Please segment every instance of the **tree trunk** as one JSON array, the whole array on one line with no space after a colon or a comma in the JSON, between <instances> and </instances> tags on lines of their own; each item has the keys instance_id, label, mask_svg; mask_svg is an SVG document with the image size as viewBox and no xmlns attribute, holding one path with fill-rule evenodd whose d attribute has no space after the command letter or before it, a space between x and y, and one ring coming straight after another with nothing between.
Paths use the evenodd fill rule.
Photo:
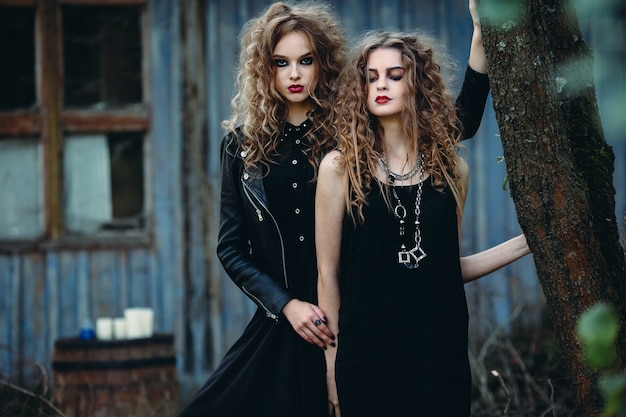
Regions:
<instances>
[{"instance_id":1,"label":"tree trunk","mask_svg":"<svg viewBox=\"0 0 626 417\"><path fill-rule=\"evenodd\" d=\"M596 101L592 74L593 56L584 42L572 6L565 0L483 0L479 2L494 107L500 131L508 173L511 193L522 229L527 236L564 360L578 403L578 416L598 416L603 403L597 389L597 375L585 364L576 331L576 322L581 313L600 300L614 305L622 329L626 329L626 269L615 216L615 192L612 181L614 155L604 138ZM626 331L622 331L618 344L619 366L626 364Z\"/></svg>"}]
</instances>

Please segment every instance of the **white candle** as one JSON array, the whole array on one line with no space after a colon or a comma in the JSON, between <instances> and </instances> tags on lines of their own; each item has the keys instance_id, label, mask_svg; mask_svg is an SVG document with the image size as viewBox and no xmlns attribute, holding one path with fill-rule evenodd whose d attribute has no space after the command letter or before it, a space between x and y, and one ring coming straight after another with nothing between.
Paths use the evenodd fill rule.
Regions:
<instances>
[{"instance_id":1,"label":"white candle","mask_svg":"<svg viewBox=\"0 0 626 417\"><path fill-rule=\"evenodd\" d=\"M113 320L109 317L101 317L96 319L96 335L99 340L111 340L113 336Z\"/></svg>"},{"instance_id":2,"label":"white candle","mask_svg":"<svg viewBox=\"0 0 626 417\"><path fill-rule=\"evenodd\" d=\"M141 310L137 308L126 308L124 311L124 316L126 323L126 338L131 339L142 338L143 336L141 325Z\"/></svg>"},{"instance_id":3,"label":"white candle","mask_svg":"<svg viewBox=\"0 0 626 417\"><path fill-rule=\"evenodd\" d=\"M113 321L114 337L119 340L126 339L126 322L125 318L121 317L119 318L115 318Z\"/></svg>"},{"instance_id":4,"label":"white candle","mask_svg":"<svg viewBox=\"0 0 626 417\"><path fill-rule=\"evenodd\" d=\"M128 339L143 338L147 338L152 337L154 324L154 313L151 308L137 307L127 308L124 311L124 315L126 322L126 335Z\"/></svg>"},{"instance_id":5,"label":"white candle","mask_svg":"<svg viewBox=\"0 0 626 417\"><path fill-rule=\"evenodd\" d=\"M150 308L143 308L140 310L141 326L141 332L144 337L148 338L153 336L154 318L154 311Z\"/></svg>"}]
</instances>

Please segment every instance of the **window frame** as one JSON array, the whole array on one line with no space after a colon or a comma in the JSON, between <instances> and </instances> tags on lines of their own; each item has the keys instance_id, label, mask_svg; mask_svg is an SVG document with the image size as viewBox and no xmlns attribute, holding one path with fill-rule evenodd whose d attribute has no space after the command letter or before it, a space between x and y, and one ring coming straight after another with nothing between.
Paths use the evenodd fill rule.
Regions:
<instances>
[{"instance_id":1,"label":"window frame","mask_svg":"<svg viewBox=\"0 0 626 417\"><path fill-rule=\"evenodd\" d=\"M147 0L0 0L0 7L30 7L35 9L35 94L36 102L32 109L19 109L0 112L0 140L6 137L15 138L38 138L42 145L43 153L43 166L41 174L43 178L44 222L43 234L38 238L25 240L0 240L0 249L35 248L52 246L89 247L149 246L153 241L150 158L151 111L150 107L151 99L149 69L150 56ZM87 109L65 109L63 99L62 6L140 6L140 24L142 51L141 69L142 81L142 102L118 108L101 110ZM144 170L144 211L146 219L143 229L103 231L90 235L74 235L67 232L63 225L63 168L62 153L65 136L74 134L87 133L109 134L116 132L137 132L143 134L144 148L143 162Z\"/></svg>"}]
</instances>

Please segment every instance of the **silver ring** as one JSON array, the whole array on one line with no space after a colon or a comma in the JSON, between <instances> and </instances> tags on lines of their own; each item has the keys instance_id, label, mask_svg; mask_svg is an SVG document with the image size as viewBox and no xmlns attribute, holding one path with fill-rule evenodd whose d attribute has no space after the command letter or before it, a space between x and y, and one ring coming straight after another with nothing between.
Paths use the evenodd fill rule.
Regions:
<instances>
[{"instance_id":1,"label":"silver ring","mask_svg":"<svg viewBox=\"0 0 626 417\"><path fill-rule=\"evenodd\" d=\"M319 319L317 319L314 321L314 325L316 326L320 326L322 323L323 322Z\"/></svg>"}]
</instances>

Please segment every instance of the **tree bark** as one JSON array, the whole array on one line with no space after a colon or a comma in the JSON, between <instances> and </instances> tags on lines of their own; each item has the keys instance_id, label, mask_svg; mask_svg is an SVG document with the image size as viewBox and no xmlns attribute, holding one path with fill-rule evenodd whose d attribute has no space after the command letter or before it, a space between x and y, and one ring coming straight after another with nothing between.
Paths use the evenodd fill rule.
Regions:
<instances>
[{"instance_id":1,"label":"tree bark","mask_svg":"<svg viewBox=\"0 0 626 417\"><path fill-rule=\"evenodd\" d=\"M511 193L522 229L528 240L569 377L576 394L579 416L598 416L602 407L602 400L597 389L597 376L585 363L576 333L576 321L585 310L599 301L606 301L614 306L622 329L626 329L626 269L615 216L615 192L612 181L614 155L604 138L595 95L592 54L582 38L575 14L568 0L480 0L479 4L494 107L500 131L507 168ZM618 346L621 367L626 359L626 331L621 331Z\"/></svg>"}]
</instances>

